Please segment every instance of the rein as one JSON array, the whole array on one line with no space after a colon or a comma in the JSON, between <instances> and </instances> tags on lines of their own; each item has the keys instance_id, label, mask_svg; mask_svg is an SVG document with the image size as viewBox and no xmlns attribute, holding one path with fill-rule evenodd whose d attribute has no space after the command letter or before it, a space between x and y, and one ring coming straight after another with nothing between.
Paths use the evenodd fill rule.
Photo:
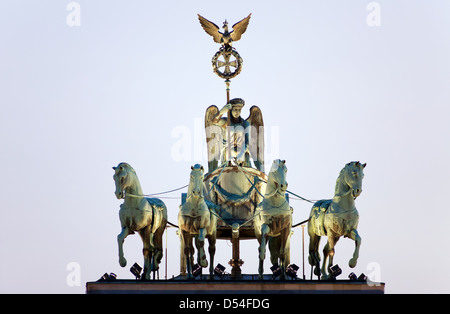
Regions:
<instances>
[{"instance_id":1,"label":"rein","mask_svg":"<svg viewBox=\"0 0 450 314\"><path fill-rule=\"evenodd\" d=\"M157 193L149 194L138 195L134 194L126 193L124 189L124 192L123 190L124 196L125 199L125 192L127 196L134 197L149 197L159 195L166 194L180 190L185 188L189 186L189 184L184 186L183 186L179 188L167 191Z\"/></svg>"},{"instance_id":2,"label":"rein","mask_svg":"<svg viewBox=\"0 0 450 314\"><path fill-rule=\"evenodd\" d=\"M184 189L190 185L188 184L181 187L174 189L157 193L138 195L140 194L135 194L127 193L124 189L123 194L123 200L127 196L137 198L145 197L149 197L166 194ZM241 165L237 165L238 169L243 173L245 177L251 185L264 200L266 198L259 190L247 175L254 176L254 175L245 170ZM311 200L307 199L288 190L285 191L301 200L314 204L317 200ZM228 227L234 227L229 224L217 213L213 210L209 209L212 214L225 223ZM255 213L251 218L239 225L238 229L243 226L252 221L261 213ZM219 179L221 175L228 162L224 162L219 168L222 168L219 174ZM312 218L310 216L308 219L296 224L291 227L294 228L308 221ZM208 192L208 195L217 183L218 178L212 185ZM176 225L168 221L166 222L171 226L176 228L180 228ZM351 189L343 195L336 195L342 197L350 193ZM267 181L259 178L258 179L267 184Z\"/></svg>"},{"instance_id":3,"label":"rein","mask_svg":"<svg viewBox=\"0 0 450 314\"><path fill-rule=\"evenodd\" d=\"M343 194L338 194L333 197L337 197L341 198L346 196L354 191L349 185L346 186L349 186L349 190ZM356 200L357 196L352 196L353 200Z\"/></svg>"},{"instance_id":4,"label":"rein","mask_svg":"<svg viewBox=\"0 0 450 314\"><path fill-rule=\"evenodd\" d=\"M352 192L353 190L351 187L348 191L343 194L338 194L333 197L337 197L341 198L346 196ZM355 197L354 199L356 199Z\"/></svg>"}]
</instances>

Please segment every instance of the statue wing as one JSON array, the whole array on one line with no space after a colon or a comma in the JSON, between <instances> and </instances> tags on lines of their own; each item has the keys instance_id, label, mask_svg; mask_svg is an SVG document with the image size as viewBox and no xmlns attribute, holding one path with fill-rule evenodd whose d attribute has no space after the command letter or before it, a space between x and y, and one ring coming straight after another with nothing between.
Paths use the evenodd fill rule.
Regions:
<instances>
[{"instance_id":1,"label":"statue wing","mask_svg":"<svg viewBox=\"0 0 450 314\"><path fill-rule=\"evenodd\" d=\"M216 169L217 169L221 151L222 143L222 129L220 126L213 123L213 118L216 117L219 112L218 106L212 105L207 108L205 115L205 128L207 145L208 161L208 172L210 173Z\"/></svg>"},{"instance_id":2,"label":"statue wing","mask_svg":"<svg viewBox=\"0 0 450 314\"><path fill-rule=\"evenodd\" d=\"M260 108L256 106L252 106L250 109L250 114L246 121L250 124L251 128L250 130L249 147L250 154L254 162L257 169L264 172L264 126L262 114Z\"/></svg>"},{"instance_id":3,"label":"statue wing","mask_svg":"<svg viewBox=\"0 0 450 314\"><path fill-rule=\"evenodd\" d=\"M250 21L251 13L247 16L247 17L242 20L238 22L232 26L233 30L230 34L231 37L233 41L239 41L243 33L245 33L246 30Z\"/></svg>"},{"instance_id":4,"label":"statue wing","mask_svg":"<svg viewBox=\"0 0 450 314\"><path fill-rule=\"evenodd\" d=\"M216 43L221 43L221 39L223 34L219 31L219 27L217 25L198 14L198 17L201 25L207 34L211 35Z\"/></svg>"},{"instance_id":5,"label":"statue wing","mask_svg":"<svg viewBox=\"0 0 450 314\"><path fill-rule=\"evenodd\" d=\"M212 119L219 113L219 110L217 106L213 105L212 105L208 107L205 114L205 128L210 126L213 125Z\"/></svg>"}]
</instances>

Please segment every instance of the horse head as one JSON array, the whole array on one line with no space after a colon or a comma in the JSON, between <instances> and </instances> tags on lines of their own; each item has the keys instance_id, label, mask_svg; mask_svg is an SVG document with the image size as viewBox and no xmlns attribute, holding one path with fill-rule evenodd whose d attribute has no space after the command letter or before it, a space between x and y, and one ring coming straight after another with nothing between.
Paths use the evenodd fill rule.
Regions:
<instances>
[{"instance_id":1,"label":"horse head","mask_svg":"<svg viewBox=\"0 0 450 314\"><path fill-rule=\"evenodd\" d=\"M286 179L287 168L285 164L285 160L276 159L278 160L274 160L270 171L268 176L268 180L266 190L266 197L270 197L278 193L284 197L286 191L288 186Z\"/></svg>"},{"instance_id":2,"label":"horse head","mask_svg":"<svg viewBox=\"0 0 450 314\"><path fill-rule=\"evenodd\" d=\"M112 176L115 182L116 190L115 189L115 194L118 199L123 199L125 196L125 190L132 185L132 181L130 177L130 171L135 173L134 169L128 164L123 162L116 167L112 167L115 172L116 173Z\"/></svg>"},{"instance_id":3,"label":"horse head","mask_svg":"<svg viewBox=\"0 0 450 314\"><path fill-rule=\"evenodd\" d=\"M197 198L203 198L203 187L204 171L204 167L199 164L195 164L197 165L191 166L190 180L188 190L188 198L192 197Z\"/></svg>"},{"instance_id":4,"label":"horse head","mask_svg":"<svg viewBox=\"0 0 450 314\"><path fill-rule=\"evenodd\" d=\"M367 163L361 164L359 161L355 162L354 161L347 164L344 168L340 177L343 181L349 188L349 192L355 200L362 192L362 180L364 177L363 169L364 169Z\"/></svg>"}]
</instances>

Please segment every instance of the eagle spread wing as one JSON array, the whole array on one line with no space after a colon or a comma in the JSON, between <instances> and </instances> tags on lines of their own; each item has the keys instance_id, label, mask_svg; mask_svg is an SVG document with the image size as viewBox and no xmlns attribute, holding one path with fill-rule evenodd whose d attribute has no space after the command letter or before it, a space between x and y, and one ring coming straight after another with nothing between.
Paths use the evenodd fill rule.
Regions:
<instances>
[{"instance_id":1,"label":"eagle spread wing","mask_svg":"<svg viewBox=\"0 0 450 314\"><path fill-rule=\"evenodd\" d=\"M252 106L250 109L250 114L246 121L250 124L251 128L250 130L249 147L250 154L254 162L256 168L264 173L264 126L262 114L260 108L256 106Z\"/></svg>"},{"instance_id":2,"label":"eagle spread wing","mask_svg":"<svg viewBox=\"0 0 450 314\"><path fill-rule=\"evenodd\" d=\"M246 30L250 21L251 13L247 16L247 17L242 20L238 22L232 26L233 30L230 34L231 37L233 41L239 41L242 35Z\"/></svg>"},{"instance_id":3,"label":"eagle spread wing","mask_svg":"<svg viewBox=\"0 0 450 314\"><path fill-rule=\"evenodd\" d=\"M216 43L221 43L221 39L223 34L219 31L219 27L217 25L198 14L198 17L201 25L207 34L211 35Z\"/></svg>"}]
</instances>

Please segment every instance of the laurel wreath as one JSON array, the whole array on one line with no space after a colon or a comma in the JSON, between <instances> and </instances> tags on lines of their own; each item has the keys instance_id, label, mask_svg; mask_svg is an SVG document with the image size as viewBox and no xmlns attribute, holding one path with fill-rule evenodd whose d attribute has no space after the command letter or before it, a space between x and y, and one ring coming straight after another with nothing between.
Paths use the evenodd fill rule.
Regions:
<instances>
[{"instance_id":1,"label":"laurel wreath","mask_svg":"<svg viewBox=\"0 0 450 314\"><path fill-rule=\"evenodd\" d=\"M213 71L220 77L224 79L230 79L235 77L241 72L242 68L243 60L240 56L238 52L235 50L227 51L223 49L221 49L213 56L212 61ZM220 71L219 69L218 62L218 58L225 54L230 54L234 56L236 58L237 64L236 70L234 72L226 73Z\"/></svg>"}]
</instances>

